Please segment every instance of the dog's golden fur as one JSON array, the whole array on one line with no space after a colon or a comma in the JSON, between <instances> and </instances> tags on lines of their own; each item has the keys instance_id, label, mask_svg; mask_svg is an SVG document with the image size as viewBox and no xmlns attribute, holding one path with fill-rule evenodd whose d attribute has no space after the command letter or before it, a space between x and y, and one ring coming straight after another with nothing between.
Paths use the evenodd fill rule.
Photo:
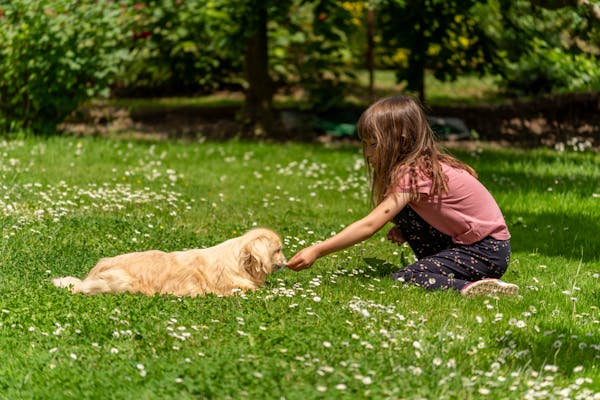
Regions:
<instances>
[{"instance_id":1,"label":"dog's golden fur","mask_svg":"<svg viewBox=\"0 0 600 400\"><path fill-rule=\"evenodd\" d=\"M167 253L155 250L125 254L110 258L101 259L90 272L84 280L72 277L57 278L52 281L55 286L69 289L73 293L82 293L90 295L104 293L140 293L145 295L162 294L170 294L178 296L195 296L210 293L221 295L230 295L239 290L243 291L256 289L264 284L266 275L285 265L285 258L281 250L282 245L279 236L269 229L259 228L248 231L243 235L226 241L214 247Z\"/></svg>"}]
</instances>

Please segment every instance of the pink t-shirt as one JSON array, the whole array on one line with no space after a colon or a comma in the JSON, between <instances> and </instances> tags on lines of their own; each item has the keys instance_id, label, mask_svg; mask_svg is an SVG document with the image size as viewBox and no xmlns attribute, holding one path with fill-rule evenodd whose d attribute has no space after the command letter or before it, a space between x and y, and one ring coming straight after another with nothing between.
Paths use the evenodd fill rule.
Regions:
<instances>
[{"instance_id":1,"label":"pink t-shirt","mask_svg":"<svg viewBox=\"0 0 600 400\"><path fill-rule=\"evenodd\" d=\"M448 193L444 193L439 197L429 196L432 180L419 172L417 180L417 189L421 195L419 200L409 202L410 207L428 223L441 232L451 237L454 243L461 244L472 244L488 236L498 240L506 240L511 237L500 209L493 197L485 187L474 177L464 170L452 167L442 163L442 169L448 180ZM400 192L410 192L408 176L405 176L397 187Z\"/></svg>"}]
</instances>

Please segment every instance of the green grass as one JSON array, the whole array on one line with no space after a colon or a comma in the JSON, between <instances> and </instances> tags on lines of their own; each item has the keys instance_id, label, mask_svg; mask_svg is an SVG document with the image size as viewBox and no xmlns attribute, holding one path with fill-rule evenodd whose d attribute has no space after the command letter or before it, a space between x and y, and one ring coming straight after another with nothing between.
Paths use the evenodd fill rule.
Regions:
<instances>
[{"instance_id":1,"label":"green grass","mask_svg":"<svg viewBox=\"0 0 600 400\"><path fill-rule=\"evenodd\" d=\"M499 89L494 78L490 76L480 77L476 75L471 75L459 76L455 81L449 82L443 82L437 79L430 71L426 71L425 80L425 94L427 103L432 106L443 106L459 104L464 105L470 105L484 103L498 103L503 101L499 93ZM405 84L397 84L395 72L390 70L377 70L375 73L375 85L376 97L380 97L393 94L405 93ZM358 71L357 77L360 84L366 88L368 85L368 75L367 71Z\"/></svg>"},{"instance_id":2,"label":"green grass","mask_svg":"<svg viewBox=\"0 0 600 400\"><path fill-rule=\"evenodd\" d=\"M466 299L453 292L428 292L416 287L402 287L387 277L412 257L408 250L386 243L383 233L349 250L318 260L311 269L298 273L287 270L270 276L264 289L236 297L175 298L171 296L107 295L87 297L55 289L48 279L69 274L83 276L100 257L144 249L176 250L213 245L255 226L273 227L283 236L287 257L306 245L329 236L368 211L367 186L358 149L352 146L332 148L311 144L219 143L183 143L97 139L54 138L17 140L0 143L0 198L2 237L0 248L0 399L126 399L271 398L304 399L327 398L492 399L555 398L587 399L600 397L600 241L600 155L593 153L497 150L456 153L476 168L502 208L512 233L513 258L505 279L521 286L520 297Z\"/></svg>"},{"instance_id":3,"label":"green grass","mask_svg":"<svg viewBox=\"0 0 600 400\"><path fill-rule=\"evenodd\" d=\"M164 109L175 109L184 107L195 108L201 108L240 107L243 105L244 99L243 93L239 92L219 92L205 96L185 97L172 97L150 98L133 98L113 99L108 102L110 105L132 109L142 108L147 109L157 108ZM106 104L106 101L96 100L92 104Z\"/></svg>"},{"instance_id":4,"label":"green grass","mask_svg":"<svg viewBox=\"0 0 600 400\"><path fill-rule=\"evenodd\" d=\"M426 99L428 104L432 106L442 106L458 104L467 105L486 103L498 103L504 101L499 94L499 90L494 78L489 76L481 77L472 75L462 76L452 82L442 82L437 80L429 70L426 74ZM108 105L125 108L131 111L141 109L158 109L198 108L207 109L225 107L242 107L244 100L243 92L218 92L207 96L156 98L129 98L105 100L94 100L90 105ZM394 94L406 93L405 84L397 84L395 72L390 70L376 70L375 75L375 97L377 98ZM351 90L346 100L348 104L368 105L371 101L368 97L368 73L364 70L360 70L355 73L357 87ZM274 104L276 108L300 108L304 105L297 95L279 94L274 97Z\"/></svg>"}]
</instances>

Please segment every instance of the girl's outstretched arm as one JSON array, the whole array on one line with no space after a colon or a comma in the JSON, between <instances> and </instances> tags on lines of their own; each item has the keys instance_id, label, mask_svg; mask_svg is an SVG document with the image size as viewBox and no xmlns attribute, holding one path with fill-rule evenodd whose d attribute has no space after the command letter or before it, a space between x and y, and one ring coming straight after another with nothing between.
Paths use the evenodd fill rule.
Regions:
<instances>
[{"instance_id":1,"label":"girl's outstretched arm","mask_svg":"<svg viewBox=\"0 0 600 400\"><path fill-rule=\"evenodd\" d=\"M322 242L315 244L300 251L289 260L287 264L288 268L298 271L308 268L313 264L316 259L358 243L370 237L378 231L388 222L404 208L409 201L409 193L394 193L386 198L365 217L353 223L334 236Z\"/></svg>"}]
</instances>

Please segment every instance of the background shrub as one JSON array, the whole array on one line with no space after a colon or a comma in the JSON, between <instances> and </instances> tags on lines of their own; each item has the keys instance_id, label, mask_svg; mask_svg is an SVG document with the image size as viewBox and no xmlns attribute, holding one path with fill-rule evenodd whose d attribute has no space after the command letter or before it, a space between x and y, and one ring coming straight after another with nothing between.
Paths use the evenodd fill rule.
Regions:
<instances>
[{"instance_id":1,"label":"background shrub","mask_svg":"<svg viewBox=\"0 0 600 400\"><path fill-rule=\"evenodd\" d=\"M509 93L519 95L570 92L590 90L600 90L600 70L597 57L593 55L579 54L570 54L562 49L554 47L549 49L543 42L533 39L532 51L524 54L515 62L506 61L504 72L504 85Z\"/></svg>"},{"instance_id":2,"label":"background shrub","mask_svg":"<svg viewBox=\"0 0 600 400\"><path fill-rule=\"evenodd\" d=\"M240 91L240 74L243 69L242 62L242 55L231 51L230 47L223 43L232 28L232 23L228 15L220 11L213 2L202 0L122 0L121 4L126 5L130 16L129 21L131 25L131 57L124 72L113 87L113 94L123 97L132 96L158 96L191 95L209 93L216 90L233 88Z\"/></svg>"},{"instance_id":3,"label":"background shrub","mask_svg":"<svg viewBox=\"0 0 600 400\"><path fill-rule=\"evenodd\" d=\"M129 53L126 47L126 9L113 2L101 0L12 0L8 2L0 2L0 112L0 130L10 130L25 129L44 134L51 133L62 120L76 109L80 103L90 98L108 94L108 87Z\"/></svg>"}]
</instances>

